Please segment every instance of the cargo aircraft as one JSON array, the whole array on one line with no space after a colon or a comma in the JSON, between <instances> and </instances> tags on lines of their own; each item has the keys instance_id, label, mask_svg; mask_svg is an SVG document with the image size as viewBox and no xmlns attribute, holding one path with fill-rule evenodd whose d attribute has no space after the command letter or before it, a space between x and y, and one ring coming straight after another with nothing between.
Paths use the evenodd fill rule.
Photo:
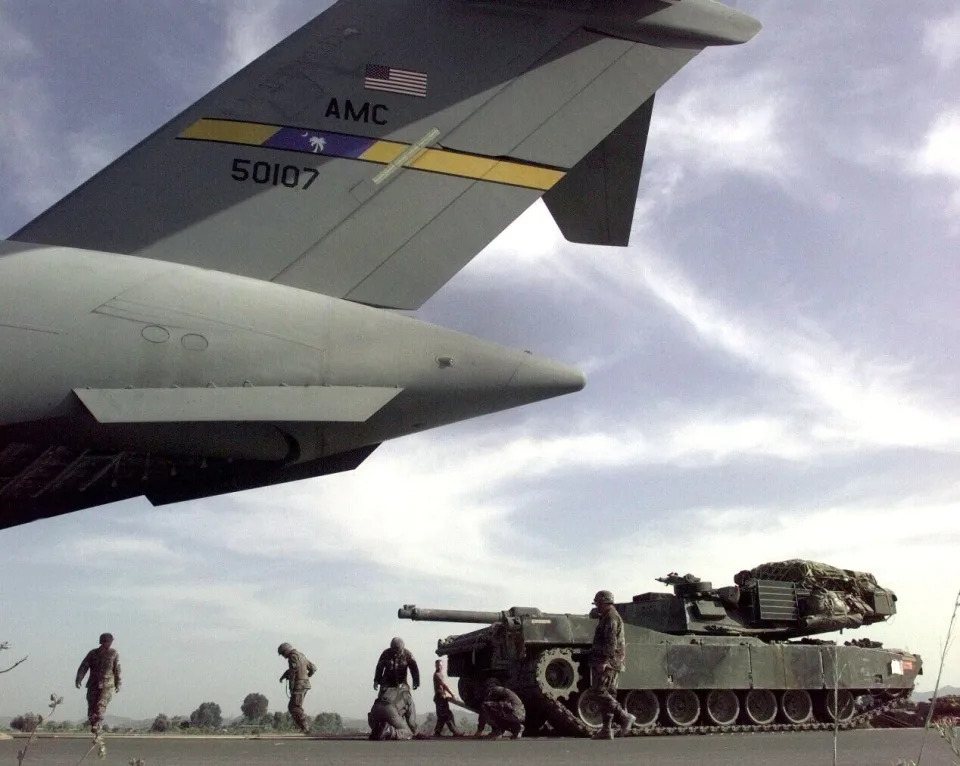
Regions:
<instances>
[{"instance_id":1,"label":"cargo aircraft","mask_svg":"<svg viewBox=\"0 0 960 766\"><path fill-rule=\"evenodd\" d=\"M0 245L0 528L137 496L163 504L355 469L382 441L579 390L583 374L559 363L422 322L402 313L419 307L536 200L542 197L565 237L580 243L627 245L655 91L705 47L747 42L761 27L752 17L711 0L341 0L182 112Z\"/></svg>"}]
</instances>

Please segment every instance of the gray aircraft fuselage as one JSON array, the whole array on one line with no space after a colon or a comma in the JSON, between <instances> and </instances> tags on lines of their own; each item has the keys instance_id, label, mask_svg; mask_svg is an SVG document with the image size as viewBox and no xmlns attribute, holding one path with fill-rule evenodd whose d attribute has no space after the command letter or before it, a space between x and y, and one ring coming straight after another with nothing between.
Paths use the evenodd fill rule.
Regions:
<instances>
[{"instance_id":1,"label":"gray aircraft fuselage","mask_svg":"<svg viewBox=\"0 0 960 766\"><path fill-rule=\"evenodd\" d=\"M160 505L355 469L385 440L580 390L584 375L561 364L418 321L400 312L416 310L532 204L541 198L567 240L594 245L628 245L656 91L706 47L743 44L758 32L759 21L713 0L340 0L148 136L0 245L0 528L142 495Z\"/></svg>"},{"instance_id":2,"label":"gray aircraft fuselage","mask_svg":"<svg viewBox=\"0 0 960 766\"><path fill-rule=\"evenodd\" d=\"M142 258L57 247L39 247L0 241L0 430L25 436L49 429L61 442L93 449L153 451L254 460L308 460L582 389L585 379L579 371L520 350L514 350L394 313L294 288L218 272ZM308 409L310 402L295 403L282 428L255 419L224 422L215 414L186 428L171 428L177 413L157 414L153 425L141 422L135 427L97 423L73 392L79 389L107 390L208 389L235 389L323 387L348 393L358 388L394 389L393 397L366 422L340 422Z\"/></svg>"}]
</instances>

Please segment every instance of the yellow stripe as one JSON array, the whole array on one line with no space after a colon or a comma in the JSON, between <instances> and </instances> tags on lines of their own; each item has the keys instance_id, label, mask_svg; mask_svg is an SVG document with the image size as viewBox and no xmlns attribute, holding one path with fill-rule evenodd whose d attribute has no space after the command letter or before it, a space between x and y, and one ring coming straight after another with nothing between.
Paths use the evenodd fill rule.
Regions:
<instances>
[{"instance_id":1,"label":"yellow stripe","mask_svg":"<svg viewBox=\"0 0 960 766\"><path fill-rule=\"evenodd\" d=\"M477 179L489 182L507 184L543 190L548 190L563 178L563 171L512 162L442 150L427 150L408 167L426 171Z\"/></svg>"},{"instance_id":2,"label":"yellow stripe","mask_svg":"<svg viewBox=\"0 0 960 766\"><path fill-rule=\"evenodd\" d=\"M188 128L181 134L179 138L215 141L247 145L261 145L279 131L280 127L274 126L224 120L204 119L199 120Z\"/></svg>"},{"instance_id":3,"label":"yellow stripe","mask_svg":"<svg viewBox=\"0 0 960 766\"><path fill-rule=\"evenodd\" d=\"M378 141L361 155L359 159L372 162L387 164L394 161L402 152L409 148L408 144L385 141Z\"/></svg>"},{"instance_id":4,"label":"yellow stripe","mask_svg":"<svg viewBox=\"0 0 960 766\"><path fill-rule=\"evenodd\" d=\"M553 169L508 162L498 162L490 173L481 180L497 183L503 183L548 191L565 176L565 172Z\"/></svg>"}]
</instances>

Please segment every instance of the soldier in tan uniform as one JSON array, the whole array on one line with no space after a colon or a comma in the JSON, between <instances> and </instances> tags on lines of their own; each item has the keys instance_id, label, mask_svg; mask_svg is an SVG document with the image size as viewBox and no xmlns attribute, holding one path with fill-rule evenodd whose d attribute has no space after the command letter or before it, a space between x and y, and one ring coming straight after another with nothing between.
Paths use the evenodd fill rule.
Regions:
<instances>
[{"instance_id":1,"label":"soldier in tan uniform","mask_svg":"<svg viewBox=\"0 0 960 766\"><path fill-rule=\"evenodd\" d=\"M599 617L589 658L593 692L597 695L603 715L603 724L596 736L601 739L612 739L614 735L612 727L614 716L619 720L621 737L626 734L637 718L627 712L617 703L618 676L625 668L626 648L622 618L616 610L612 593L606 590L602 590L596 593L593 603L596 605Z\"/></svg>"},{"instance_id":2,"label":"soldier in tan uniform","mask_svg":"<svg viewBox=\"0 0 960 766\"><path fill-rule=\"evenodd\" d=\"M94 736L99 734L105 712L113 693L121 690L121 674L118 653L112 648L113 636L109 633L102 633L99 639L100 646L89 651L79 666L76 676L76 688L80 689L84 676L90 671L86 686L86 696L88 708L88 721Z\"/></svg>"},{"instance_id":3,"label":"soldier in tan uniform","mask_svg":"<svg viewBox=\"0 0 960 766\"><path fill-rule=\"evenodd\" d=\"M304 696L311 687L310 678L316 671L316 666L306 658L304 654L293 648L291 644L284 642L278 648L278 654L288 659L288 668L280 677L280 682L288 681L290 698L289 697L288 709L296 725L303 733L307 733L310 727L303 709Z\"/></svg>"}]
</instances>

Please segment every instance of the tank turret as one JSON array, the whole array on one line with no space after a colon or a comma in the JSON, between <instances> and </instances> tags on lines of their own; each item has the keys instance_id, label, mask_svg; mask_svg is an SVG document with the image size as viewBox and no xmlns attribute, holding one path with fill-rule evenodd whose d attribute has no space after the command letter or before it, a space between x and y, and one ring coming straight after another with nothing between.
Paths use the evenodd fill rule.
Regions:
<instances>
[{"instance_id":1,"label":"tank turret","mask_svg":"<svg viewBox=\"0 0 960 766\"><path fill-rule=\"evenodd\" d=\"M718 588L694 575L671 573L656 580L673 587L673 593L653 592L634 596L631 603L618 605L618 609L626 622L673 634L752 635L771 640L797 638L845 629L851 629L884 621L896 613L896 595L891 591L880 587L873 575L805 560L767 563L751 570L743 570L734 577L735 585Z\"/></svg>"},{"instance_id":2,"label":"tank turret","mask_svg":"<svg viewBox=\"0 0 960 766\"><path fill-rule=\"evenodd\" d=\"M619 680L619 700L637 719L637 726L650 730L727 731L742 727L758 730L825 728L835 721L844 726L907 700L922 663L918 656L863 638L838 646L834 642L809 638L814 634L880 623L896 612L894 592L879 586L872 575L805 560L768 563L736 574L734 586L716 587L692 574L671 573L658 579L673 591L645 593L614 605L623 619L628 663ZM448 674L457 679L460 695L469 708L479 709L486 679L495 678L521 696L527 708L529 733L546 726L558 734L583 735L600 726L599 707L591 689L588 660L597 614L546 613L534 607L513 607L504 611L440 610L406 605L397 612L401 619L482 624L482 628L438 640L437 655L448 657Z\"/></svg>"}]
</instances>

